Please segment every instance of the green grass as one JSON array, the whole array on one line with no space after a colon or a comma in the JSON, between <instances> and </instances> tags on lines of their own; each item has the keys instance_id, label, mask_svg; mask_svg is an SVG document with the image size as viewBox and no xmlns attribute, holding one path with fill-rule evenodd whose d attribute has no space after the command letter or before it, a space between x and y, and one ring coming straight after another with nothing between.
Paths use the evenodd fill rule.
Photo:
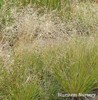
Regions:
<instances>
[{"instance_id":1,"label":"green grass","mask_svg":"<svg viewBox=\"0 0 98 100\"><path fill-rule=\"evenodd\" d=\"M72 37L67 41L57 46L49 47L49 46L45 49L39 52L31 48L27 48L19 47L21 49L16 48L13 55L14 61L14 63L9 62L8 66L5 66L4 62L1 58L0 63L0 80L1 78L0 85L0 97L4 100L40 100L51 100L51 99L55 100L59 97L57 96L58 92L69 93L91 93L93 90L98 88L98 46L98 39L94 37L85 37L76 36Z\"/></svg>"},{"instance_id":2,"label":"green grass","mask_svg":"<svg viewBox=\"0 0 98 100\"><path fill-rule=\"evenodd\" d=\"M70 0L66 0L62 4L63 0L56 0L43 0L32 0L32 3L28 0L14 0L16 1L9 0L9 2L3 2L3 0L0 0L0 33L2 33L1 39L4 36L4 40L2 39L0 46L6 42L13 42L15 37L13 32L20 32L19 30L14 31L15 27L11 29L12 34L10 34L7 38L6 33L10 31L5 29L15 24L16 28L20 27L21 32L17 36L19 39L15 46L10 49L12 50L11 55L6 56L6 49L4 48L0 48L0 99L5 100L58 100L58 93L91 93L94 89L98 89L98 42L97 35L98 31L97 27L98 23L97 21L98 19L95 4L88 2L79 2L75 6L74 2L70 2ZM59 45L54 45L51 48L51 43L44 48L42 46L41 50L35 42L35 48L31 46L34 44L31 40L34 40L32 33L38 32L35 30L37 29L41 30L40 33L43 38L45 33L54 34L54 40L57 30L61 32L61 35L64 31L65 35L67 32L67 38L66 36L67 41L65 40L59 43ZM32 9L27 6L29 3L35 11L33 15L29 15L32 13L27 9ZM28 18L23 15L20 17L16 16L15 15L16 19L13 17L16 12L16 15L21 15L23 12L29 16ZM47 27L46 29L41 26L45 25L46 27L48 22L49 24L49 30ZM15 22L19 18L20 23L19 21L18 26ZM13 13L13 7L14 7L18 10ZM46 11L42 11L42 9L50 11L48 15ZM34 24L33 21L31 23L31 19L34 19ZM35 13L37 8L38 11L37 14ZM25 35L25 28L27 33ZM50 28L54 28L52 31ZM32 29L34 25L34 30ZM48 40L46 35L45 43L46 38ZM5 51L1 50L4 49ZM31 34L28 33L31 32ZM19 35L22 34L22 36ZM39 24L40 21L40 26Z\"/></svg>"},{"instance_id":3,"label":"green grass","mask_svg":"<svg viewBox=\"0 0 98 100\"><path fill-rule=\"evenodd\" d=\"M59 92L72 93L89 93L93 90L97 88L98 88L96 84L98 83L98 46L97 48L98 41L96 38L92 37L83 37L75 36L77 37L73 37L59 46L49 47L47 47L44 51L36 52L32 51L32 49L29 51L30 48L25 49L21 48L22 49L21 53L20 51L16 51L14 57L14 64L9 67L9 72L8 69L4 69L0 70L1 75L0 88L1 96L8 99L9 100L23 100L23 98L27 98L24 100L30 100L29 98L33 97L32 98L31 100L38 100L38 97L42 100L47 98L49 100L53 99L56 100L58 91ZM2 65L1 69L3 67L3 63Z\"/></svg>"},{"instance_id":4,"label":"green grass","mask_svg":"<svg viewBox=\"0 0 98 100\"><path fill-rule=\"evenodd\" d=\"M10 0L8 1L11 2L14 4L25 5L31 4L30 5L36 4L38 6L44 6L44 7L56 9L57 8L59 9L63 6L61 5L66 5L64 4L69 3L69 0L64 0L66 1L62 0L56 0L58 1L54 0L18 0L14 1ZM1 7L4 3L8 2L7 1L1 0L0 1L0 5Z\"/></svg>"},{"instance_id":5,"label":"green grass","mask_svg":"<svg viewBox=\"0 0 98 100\"><path fill-rule=\"evenodd\" d=\"M96 83L98 83L98 55L97 57L98 53L98 49L97 47L98 41L94 42L96 40L91 40L90 38L90 40L86 38L86 39L84 38L80 39L82 38L77 38L73 40L73 38L69 43L68 41L68 45L66 49L62 52L63 53L59 52L61 56L56 60L54 62L53 66L53 70L55 74L55 75L65 91L65 92L70 93L90 93L94 88L98 88L98 87L95 86Z\"/></svg>"},{"instance_id":6,"label":"green grass","mask_svg":"<svg viewBox=\"0 0 98 100\"><path fill-rule=\"evenodd\" d=\"M1 77L0 86L0 98L3 100L49 100L53 99L55 100L57 99L57 95L58 91L60 88L56 79L55 80L53 75L51 75L50 71L48 71L46 66L46 62L44 62L44 60L43 55L42 55L38 53L33 52L29 52L28 50L23 49L24 52L18 55L17 51L14 56L14 64L8 64L8 66L3 66L5 65L3 61L1 59L0 68L0 79Z\"/></svg>"},{"instance_id":7,"label":"green grass","mask_svg":"<svg viewBox=\"0 0 98 100\"><path fill-rule=\"evenodd\" d=\"M18 62L18 60L14 65L8 66L5 67L9 67L10 67L9 71L8 68L7 69L3 66L1 67L0 65L1 70L0 71L0 79L1 77L0 86L0 99L5 100L40 100L38 99L42 100L43 98L44 93L43 92L42 88L39 83L38 80L37 78L36 80L36 75L30 75L29 68L22 65L22 62L20 65Z\"/></svg>"}]
</instances>

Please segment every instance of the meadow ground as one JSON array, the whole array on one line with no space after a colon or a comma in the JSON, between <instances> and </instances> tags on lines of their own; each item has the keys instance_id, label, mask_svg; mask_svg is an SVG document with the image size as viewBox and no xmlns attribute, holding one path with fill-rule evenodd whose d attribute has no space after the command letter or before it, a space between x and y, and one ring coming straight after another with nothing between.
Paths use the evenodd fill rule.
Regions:
<instances>
[{"instance_id":1,"label":"meadow ground","mask_svg":"<svg viewBox=\"0 0 98 100\"><path fill-rule=\"evenodd\" d=\"M82 1L75 0L75 2L71 2L68 0L60 2L60 0L57 3L53 0L40 1L35 0L29 3L29 0L17 0L14 2L11 0L2 2L2 0L0 2L0 100L60 100L60 97L58 97L58 93L64 93L77 94L81 93L85 94L87 93L89 94L94 92L96 95L98 92L98 5L96 2L88 1ZM61 100L87 100L87 98L79 97L75 98L61 98ZM95 99L97 100L97 95Z\"/></svg>"}]
</instances>

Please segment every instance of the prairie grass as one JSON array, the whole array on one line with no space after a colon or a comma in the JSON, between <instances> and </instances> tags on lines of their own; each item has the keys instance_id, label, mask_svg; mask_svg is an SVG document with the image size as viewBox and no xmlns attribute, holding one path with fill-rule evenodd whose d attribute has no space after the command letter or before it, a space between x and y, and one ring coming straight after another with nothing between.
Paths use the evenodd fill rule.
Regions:
<instances>
[{"instance_id":1,"label":"prairie grass","mask_svg":"<svg viewBox=\"0 0 98 100\"><path fill-rule=\"evenodd\" d=\"M4 63L1 58L0 64L1 68L0 73L1 73L0 78L1 76L0 87L0 92L1 97L5 100L18 100L25 100L30 100L29 98L33 98L31 100L49 100L54 99L52 100L57 100L58 96L57 97L58 92L69 93L77 93L75 94L82 93L91 93L93 90L98 88L98 49L97 44L98 46L98 41L96 37L88 37L72 36L66 41L62 41L64 42L59 45L47 46L45 49L39 48L39 50L33 49L31 46L30 48L26 47L25 48L21 45L20 47L14 48L14 52L13 56L14 60L14 64L10 62L9 66L4 67ZM5 68L8 67L7 69Z\"/></svg>"},{"instance_id":2,"label":"prairie grass","mask_svg":"<svg viewBox=\"0 0 98 100\"><path fill-rule=\"evenodd\" d=\"M64 51L63 49L62 51L64 52L59 51L59 53L55 53L56 58L54 61L53 68L53 72L54 70L55 75L65 91L65 92L70 93L77 93L75 94L82 93L88 93L94 89L94 88L98 88L94 85L97 83L98 79L98 67L97 63L98 55L97 57L98 50L97 45L98 41L95 42L94 38L89 39L85 38L76 38L74 39L70 39L72 40L68 42L68 46L67 46L64 48L65 43L63 46ZM55 50L53 51L55 52ZM65 86L65 90L64 88Z\"/></svg>"},{"instance_id":3,"label":"prairie grass","mask_svg":"<svg viewBox=\"0 0 98 100\"><path fill-rule=\"evenodd\" d=\"M56 0L44 0L5 0L7 1L0 0L0 8L1 6L0 13L0 99L3 100L55 100L59 99L58 92L65 93L91 93L93 90L98 89L98 34L97 36L98 30L98 11L97 13L98 6L97 4L85 0L83 1L76 1L72 2L69 0Z\"/></svg>"},{"instance_id":4,"label":"prairie grass","mask_svg":"<svg viewBox=\"0 0 98 100\"><path fill-rule=\"evenodd\" d=\"M32 48L32 43L27 43L31 46L26 46L25 42L24 45L20 43L17 47L14 48L13 57L13 64L11 59L9 59L9 55L7 61L6 59L7 64L6 65L4 61L5 59L1 57L0 62L0 80L1 78L0 85L0 95L1 99L6 100L30 100L31 97L31 100L49 100L54 99L52 100L57 100L58 96L57 95L58 92L69 93L91 93L93 90L98 88L98 62L98 46L97 48L98 42L97 37L91 37L93 36L88 37L86 36L79 37L81 36L71 36L73 37L69 37L67 41L60 42L58 45L49 45L43 49L43 47L39 49L37 45L37 49Z\"/></svg>"},{"instance_id":5,"label":"prairie grass","mask_svg":"<svg viewBox=\"0 0 98 100\"><path fill-rule=\"evenodd\" d=\"M66 5L71 3L71 1L69 0L56 0L58 1L54 0L18 0L14 1L10 0L9 1L5 0L7 1L1 0L0 1L0 7L2 7L4 3L10 2L15 5L19 5L24 6L30 4L31 6L36 5L39 7L47 7L49 9L60 9Z\"/></svg>"},{"instance_id":6,"label":"prairie grass","mask_svg":"<svg viewBox=\"0 0 98 100\"><path fill-rule=\"evenodd\" d=\"M0 80L1 78L0 85L0 99L5 100L31 100L29 99L34 100L38 100L38 99L42 100L44 99L43 96L44 94L42 88L39 83L37 77L36 79L36 75L31 74L29 70L29 65L28 68L26 64L26 66L24 66L24 62L20 64L20 61L21 57L17 58L19 57L14 57L15 64L13 64L10 62L11 63L7 66L4 66L4 62L2 61L1 60L0 67Z\"/></svg>"},{"instance_id":7,"label":"prairie grass","mask_svg":"<svg viewBox=\"0 0 98 100\"><path fill-rule=\"evenodd\" d=\"M18 34L16 33L22 34L22 32L25 37L27 37L31 38L31 40L37 36L39 37L38 33L43 34L49 33L53 35L52 37L54 38L54 37L55 33L64 34L62 33L66 34L67 33L68 35L73 34L87 35L94 34L92 35L97 34L98 30L97 26L98 24L98 17L97 8L98 8L97 4L89 2L78 2L77 4L73 3L71 5L71 11L66 9L66 5L64 9L63 8L59 11L55 10L48 10L48 12L47 13L47 9L43 7L36 7L36 5L32 7L29 6L29 5L22 8L16 6L12 6L13 3L10 1L9 3L4 5L0 10L0 28L1 32L4 33L3 31L9 31L13 34ZM5 30L7 29L11 29L9 30ZM29 36L25 36L26 34ZM62 30L61 31L61 32L58 31ZM60 26L59 24L60 22ZM52 34L53 32L54 34ZM51 28L52 27L54 28Z\"/></svg>"}]
</instances>

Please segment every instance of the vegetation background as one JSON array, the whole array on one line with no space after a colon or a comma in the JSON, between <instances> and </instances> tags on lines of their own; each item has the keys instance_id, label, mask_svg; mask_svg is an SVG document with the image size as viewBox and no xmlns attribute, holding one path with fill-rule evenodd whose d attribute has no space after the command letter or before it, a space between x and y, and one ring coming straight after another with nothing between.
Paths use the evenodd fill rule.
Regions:
<instances>
[{"instance_id":1,"label":"vegetation background","mask_svg":"<svg viewBox=\"0 0 98 100\"><path fill-rule=\"evenodd\" d=\"M0 0L0 100L64 100L86 100L92 98L84 97L76 97L70 98L72 97L66 98L58 97L58 93L73 93L77 94L82 93L93 93L98 94L98 7L97 0L56 0Z\"/></svg>"}]
</instances>

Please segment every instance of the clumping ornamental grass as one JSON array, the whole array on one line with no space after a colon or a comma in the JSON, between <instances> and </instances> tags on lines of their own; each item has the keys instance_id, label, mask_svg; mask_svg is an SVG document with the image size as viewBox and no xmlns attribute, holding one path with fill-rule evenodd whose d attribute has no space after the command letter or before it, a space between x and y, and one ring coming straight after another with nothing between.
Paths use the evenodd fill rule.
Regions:
<instances>
[{"instance_id":1,"label":"clumping ornamental grass","mask_svg":"<svg viewBox=\"0 0 98 100\"><path fill-rule=\"evenodd\" d=\"M58 97L58 93L68 93L75 94L84 93L82 94L88 93L92 93L96 89L98 89L98 35L97 37L98 30L97 25L98 27L98 21L97 5L85 0L81 1L76 0L72 2L69 0L11 0L0 0L0 100L56 100L61 99ZM75 100L79 99L80 100L85 100L85 98L79 97L74 98L60 98L62 99Z\"/></svg>"},{"instance_id":2,"label":"clumping ornamental grass","mask_svg":"<svg viewBox=\"0 0 98 100\"><path fill-rule=\"evenodd\" d=\"M74 38L69 41L68 44L61 45L64 46L57 50L59 50L59 53L55 53L56 55L54 60L53 58L54 63L52 65L53 70L54 74L56 77L58 81L61 85L65 93L77 94L81 93L85 94L86 93L91 93L94 89L98 88L96 84L98 84L98 46L98 40L97 40L94 38L86 38L80 37L82 38L76 37L74 40ZM53 52L57 52L58 51L53 50ZM62 48L64 49L62 50L59 49L63 49Z\"/></svg>"},{"instance_id":3,"label":"clumping ornamental grass","mask_svg":"<svg viewBox=\"0 0 98 100\"><path fill-rule=\"evenodd\" d=\"M1 67L0 74L0 79L1 77L0 86L0 96L5 100L23 100L24 97L25 99L26 100L37 100L40 98L40 100L46 99L44 100L50 100L54 98L54 100L58 98L57 94L59 93L57 92L70 93L77 93L75 94L82 93L91 93L93 90L98 88L98 46L98 42L97 38L93 37L89 37L81 36L83 37L77 36L72 36L74 37L70 37L67 41L65 41L59 45L49 46L47 46L47 48L36 51L36 49L19 47L16 48L13 55L14 59L14 63L7 69L5 68L2 60L0 60L0 69Z\"/></svg>"}]
</instances>

